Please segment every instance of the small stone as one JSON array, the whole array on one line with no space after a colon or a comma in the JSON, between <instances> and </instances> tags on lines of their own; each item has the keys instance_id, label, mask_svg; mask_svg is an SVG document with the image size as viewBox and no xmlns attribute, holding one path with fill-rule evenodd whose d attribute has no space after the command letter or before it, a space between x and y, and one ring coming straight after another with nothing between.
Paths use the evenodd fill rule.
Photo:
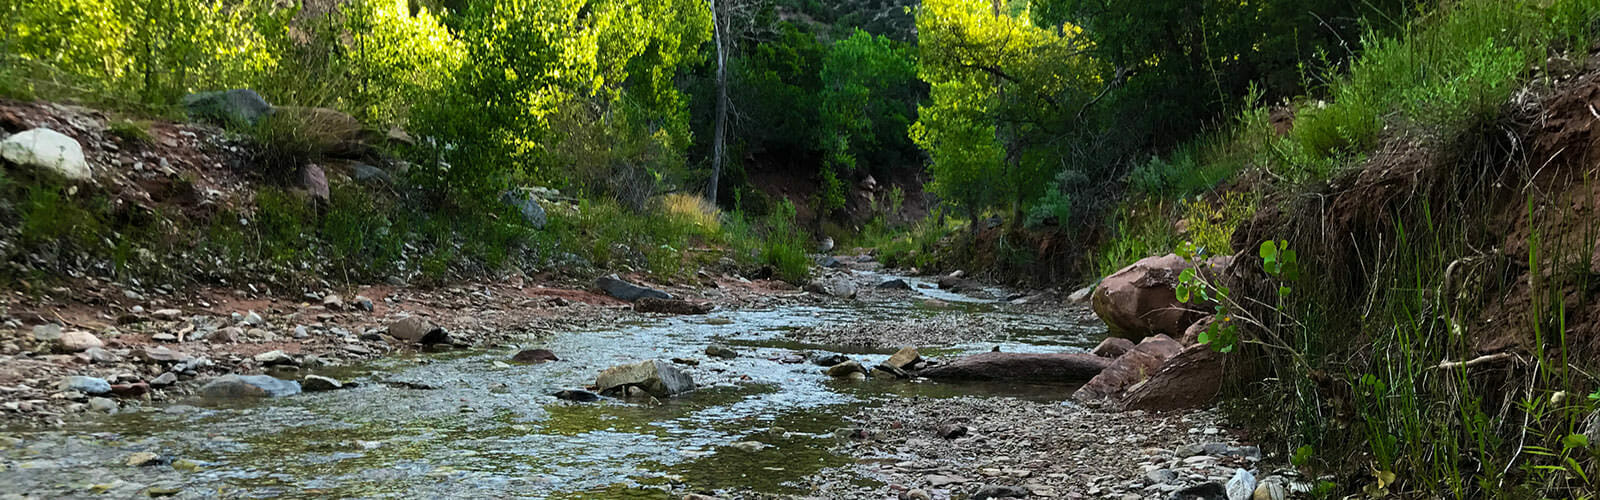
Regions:
<instances>
[{"instance_id":1,"label":"small stone","mask_svg":"<svg viewBox=\"0 0 1600 500\"><path fill-rule=\"evenodd\" d=\"M102 412L109 413L115 412L120 406L112 399L101 397L91 397L88 402L91 409Z\"/></svg>"},{"instance_id":2,"label":"small stone","mask_svg":"<svg viewBox=\"0 0 1600 500\"><path fill-rule=\"evenodd\" d=\"M357 295L351 300L357 310L369 312L374 311L374 304L371 299L361 295Z\"/></svg>"},{"instance_id":3,"label":"small stone","mask_svg":"<svg viewBox=\"0 0 1600 500\"><path fill-rule=\"evenodd\" d=\"M767 445L763 443L755 441L739 441L741 442L736 442L731 445L734 448L749 453L758 452L767 447Z\"/></svg>"},{"instance_id":4,"label":"small stone","mask_svg":"<svg viewBox=\"0 0 1600 500\"><path fill-rule=\"evenodd\" d=\"M981 488L969 498L972 500L984 500L998 498L1019 498L1028 496L1029 492L1024 488L1013 486L1007 486L989 485Z\"/></svg>"},{"instance_id":5,"label":"small stone","mask_svg":"<svg viewBox=\"0 0 1600 500\"><path fill-rule=\"evenodd\" d=\"M80 352L92 349L96 349L104 347L104 342L94 335L88 332L75 330L58 334L56 341L60 352L71 353Z\"/></svg>"},{"instance_id":6,"label":"small stone","mask_svg":"<svg viewBox=\"0 0 1600 500\"><path fill-rule=\"evenodd\" d=\"M182 486L174 483L159 483L146 488L146 494L150 497L164 497L176 495L182 491Z\"/></svg>"},{"instance_id":7,"label":"small stone","mask_svg":"<svg viewBox=\"0 0 1600 500\"><path fill-rule=\"evenodd\" d=\"M264 324L265 322L264 318L254 311L250 311L245 315L243 316L242 321L245 325L252 326L258 326Z\"/></svg>"},{"instance_id":8,"label":"small stone","mask_svg":"<svg viewBox=\"0 0 1600 500\"><path fill-rule=\"evenodd\" d=\"M164 347L155 347L153 348L144 348L135 351L135 356L147 362L158 363L176 363L185 361L191 358L187 355Z\"/></svg>"},{"instance_id":9,"label":"small stone","mask_svg":"<svg viewBox=\"0 0 1600 500\"><path fill-rule=\"evenodd\" d=\"M99 347L93 347L85 349L81 355L86 357L90 362L103 364L114 363L120 361L120 356Z\"/></svg>"},{"instance_id":10,"label":"small stone","mask_svg":"<svg viewBox=\"0 0 1600 500\"><path fill-rule=\"evenodd\" d=\"M900 494L899 496L901 500L931 500L931 496L924 490L920 489L911 489Z\"/></svg>"},{"instance_id":11,"label":"small stone","mask_svg":"<svg viewBox=\"0 0 1600 500\"><path fill-rule=\"evenodd\" d=\"M151 336L152 340L159 342L177 342L178 339L176 335L171 334L167 333L158 333Z\"/></svg>"},{"instance_id":12,"label":"small stone","mask_svg":"<svg viewBox=\"0 0 1600 500\"><path fill-rule=\"evenodd\" d=\"M841 354L827 353L822 353L812 358L812 363L819 366L828 367L834 366L849 361L848 357Z\"/></svg>"},{"instance_id":13,"label":"small stone","mask_svg":"<svg viewBox=\"0 0 1600 500\"><path fill-rule=\"evenodd\" d=\"M62 334L62 326L54 324L36 325L32 330L34 339L40 341L55 341L61 338Z\"/></svg>"},{"instance_id":14,"label":"small stone","mask_svg":"<svg viewBox=\"0 0 1600 500\"><path fill-rule=\"evenodd\" d=\"M176 470L186 472L193 472L199 470L202 466L197 462L186 459L180 459L172 462L172 467Z\"/></svg>"},{"instance_id":15,"label":"small stone","mask_svg":"<svg viewBox=\"0 0 1600 500\"><path fill-rule=\"evenodd\" d=\"M1147 484L1152 485L1157 485L1170 483L1176 481L1178 476L1175 472L1169 469L1161 468L1163 469L1154 469L1146 472L1145 476Z\"/></svg>"},{"instance_id":16,"label":"small stone","mask_svg":"<svg viewBox=\"0 0 1600 500\"><path fill-rule=\"evenodd\" d=\"M178 380L177 375L171 372L165 372L148 382L152 387L166 387L175 384Z\"/></svg>"},{"instance_id":17,"label":"small stone","mask_svg":"<svg viewBox=\"0 0 1600 500\"><path fill-rule=\"evenodd\" d=\"M1206 455L1215 456L1223 456L1227 454L1229 447L1226 443L1216 442L1204 444L1201 451Z\"/></svg>"},{"instance_id":18,"label":"small stone","mask_svg":"<svg viewBox=\"0 0 1600 500\"><path fill-rule=\"evenodd\" d=\"M149 452L136 452L129 455L125 461L126 465L132 467L152 466L161 465L162 460L159 455Z\"/></svg>"},{"instance_id":19,"label":"small stone","mask_svg":"<svg viewBox=\"0 0 1600 500\"><path fill-rule=\"evenodd\" d=\"M332 378L315 375L306 375L302 381L301 386L304 391L310 392L336 390L343 388L343 384L339 381Z\"/></svg>"},{"instance_id":20,"label":"small stone","mask_svg":"<svg viewBox=\"0 0 1600 500\"><path fill-rule=\"evenodd\" d=\"M150 312L155 319L169 321L180 319L183 313L178 309L172 309L161 309Z\"/></svg>"},{"instance_id":21,"label":"small stone","mask_svg":"<svg viewBox=\"0 0 1600 500\"><path fill-rule=\"evenodd\" d=\"M58 390L69 391L74 391L90 395L96 395L105 394L111 392L111 386L109 382L104 379L94 377L82 376L69 376L62 380L58 385Z\"/></svg>"},{"instance_id":22,"label":"small stone","mask_svg":"<svg viewBox=\"0 0 1600 500\"><path fill-rule=\"evenodd\" d=\"M936 430L936 434L940 437L948 440L963 437L968 435L968 428L964 425L957 423L946 423L939 426Z\"/></svg>"},{"instance_id":23,"label":"small stone","mask_svg":"<svg viewBox=\"0 0 1600 500\"><path fill-rule=\"evenodd\" d=\"M732 349L721 345L714 344L709 346L705 350L705 354L709 356L727 359L737 358L740 355Z\"/></svg>"},{"instance_id":24,"label":"small stone","mask_svg":"<svg viewBox=\"0 0 1600 500\"><path fill-rule=\"evenodd\" d=\"M344 309L345 304L340 296L335 294L328 294L322 298L322 306L326 309L332 311L338 311Z\"/></svg>"},{"instance_id":25,"label":"small stone","mask_svg":"<svg viewBox=\"0 0 1600 500\"><path fill-rule=\"evenodd\" d=\"M264 366L295 365L300 365L299 361L292 356L280 350L274 350L255 355L253 359Z\"/></svg>"}]
</instances>

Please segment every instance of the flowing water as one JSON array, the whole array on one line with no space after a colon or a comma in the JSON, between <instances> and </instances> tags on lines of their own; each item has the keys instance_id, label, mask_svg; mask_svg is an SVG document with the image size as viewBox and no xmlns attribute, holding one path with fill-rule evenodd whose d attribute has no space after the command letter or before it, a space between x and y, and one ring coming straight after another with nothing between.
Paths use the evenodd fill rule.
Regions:
<instances>
[{"instance_id":1,"label":"flowing water","mask_svg":"<svg viewBox=\"0 0 1600 500\"><path fill-rule=\"evenodd\" d=\"M193 402L89 419L58 430L0 432L0 493L21 493L45 498L144 495L149 485L178 487L181 497L285 498L328 497L407 498L667 498L670 490L803 494L818 486L808 479L824 468L849 467L855 458L834 451L847 415L892 398L989 394L1038 399L1063 399L1071 388L1006 384L948 384L885 380L832 380L811 363L787 364L782 358L799 353L839 352L870 365L886 359L889 351L799 343L784 334L795 328L924 317L949 312L920 306L925 294L952 301L963 298L921 288L908 299L718 312L727 323L694 316L644 319L624 325L556 332L523 344L551 349L564 360L536 365L506 365L511 349L477 350L393 357L325 374L362 382L358 387L222 407ZM1102 335L1099 325L1078 314L1020 312L1006 306L968 300L957 305L965 315L1004 325L1002 339L923 350L924 356L986 351L996 346L1011 352L1049 352L1086 348ZM648 359L700 358L700 365L688 369L702 389L655 403L606 399L596 403L562 402L547 394L593 383L595 374L606 367ZM179 459L175 466L129 467L123 461L139 450ZM702 350L713 341L731 346L743 354L732 360L705 359ZM400 389L382 381L417 381L435 389ZM756 451L729 446L744 440L767 445ZM871 484L872 478L857 475L855 481Z\"/></svg>"}]
</instances>

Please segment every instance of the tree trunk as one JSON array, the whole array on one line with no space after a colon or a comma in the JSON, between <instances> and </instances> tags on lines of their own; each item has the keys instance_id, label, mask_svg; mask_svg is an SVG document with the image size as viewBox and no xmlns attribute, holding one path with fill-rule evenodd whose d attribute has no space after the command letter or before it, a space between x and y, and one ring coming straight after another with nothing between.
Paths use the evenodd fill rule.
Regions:
<instances>
[{"instance_id":1,"label":"tree trunk","mask_svg":"<svg viewBox=\"0 0 1600 500\"><path fill-rule=\"evenodd\" d=\"M721 17L718 12L717 0L708 0L712 15L714 40L716 48L716 112L713 146L712 170L706 193L708 200L715 205L718 200L718 189L720 174L725 158L725 148L728 100L725 62L726 56Z\"/></svg>"}]
</instances>

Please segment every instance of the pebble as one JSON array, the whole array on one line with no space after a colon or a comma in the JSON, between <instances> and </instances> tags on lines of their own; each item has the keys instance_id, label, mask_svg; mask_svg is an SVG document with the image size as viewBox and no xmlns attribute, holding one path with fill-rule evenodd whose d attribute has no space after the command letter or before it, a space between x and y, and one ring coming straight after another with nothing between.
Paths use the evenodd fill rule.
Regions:
<instances>
[{"instance_id":1,"label":"pebble","mask_svg":"<svg viewBox=\"0 0 1600 500\"><path fill-rule=\"evenodd\" d=\"M124 462L127 466L134 467L160 465L161 460L157 454L149 452L136 452L129 455Z\"/></svg>"},{"instance_id":2,"label":"pebble","mask_svg":"<svg viewBox=\"0 0 1600 500\"><path fill-rule=\"evenodd\" d=\"M178 381L177 375L171 372L165 372L148 382L151 386L160 387L170 386Z\"/></svg>"},{"instance_id":3,"label":"pebble","mask_svg":"<svg viewBox=\"0 0 1600 500\"><path fill-rule=\"evenodd\" d=\"M95 377L81 376L69 376L62 380L58 386L58 390L69 391L76 391L84 394L95 395L105 394L111 392L111 385L107 380Z\"/></svg>"},{"instance_id":4,"label":"pebble","mask_svg":"<svg viewBox=\"0 0 1600 500\"><path fill-rule=\"evenodd\" d=\"M749 453L757 452L767 447L767 445L763 443L755 441L739 441L741 442L736 442L731 445L734 448Z\"/></svg>"},{"instance_id":5,"label":"pebble","mask_svg":"<svg viewBox=\"0 0 1600 500\"><path fill-rule=\"evenodd\" d=\"M109 413L114 413L119 407L116 401L108 398L100 397L92 397L88 402L91 409L102 412Z\"/></svg>"},{"instance_id":6,"label":"pebble","mask_svg":"<svg viewBox=\"0 0 1600 500\"><path fill-rule=\"evenodd\" d=\"M343 384L337 380L332 378L315 375L308 375L303 378L301 386L302 390L310 392L342 389Z\"/></svg>"}]
</instances>

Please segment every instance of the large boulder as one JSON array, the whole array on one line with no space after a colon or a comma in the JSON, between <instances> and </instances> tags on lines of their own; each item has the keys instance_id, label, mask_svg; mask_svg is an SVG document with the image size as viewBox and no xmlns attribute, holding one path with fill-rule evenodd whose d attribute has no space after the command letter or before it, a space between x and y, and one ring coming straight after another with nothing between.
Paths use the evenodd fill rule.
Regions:
<instances>
[{"instance_id":1,"label":"large boulder","mask_svg":"<svg viewBox=\"0 0 1600 500\"><path fill-rule=\"evenodd\" d=\"M543 229L547 223L547 213L531 191L522 189L514 189L503 192L500 201L517 209L525 222L536 229Z\"/></svg>"},{"instance_id":2,"label":"large boulder","mask_svg":"<svg viewBox=\"0 0 1600 500\"><path fill-rule=\"evenodd\" d=\"M1074 398L1084 400L1099 399L1118 395L1131 386L1145 380L1158 371L1166 361L1180 352L1183 348L1180 343L1165 335L1159 334L1145 339L1125 353L1119 356L1105 369L1074 393Z\"/></svg>"},{"instance_id":3,"label":"large boulder","mask_svg":"<svg viewBox=\"0 0 1600 500\"><path fill-rule=\"evenodd\" d=\"M644 298L654 298L668 300L674 298L669 294L663 291L637 285L625 281L615 275L610 275L597 278L596 286L611 296L629 302L634 302Z\"/></svg>"},{"instance_id":4,"label":"large boulder","mask_svg":"<svg viewBox=\"0 0 1600 500\"><path fill-rule=\"evenodd\" d=\"M19 166L43 169L54 173L71 180L82 181L92 178L92 172L84 156L81 146L77 140L48 128L36 128L11 135L0 142L0 157Z\"/></svg>"},{"instance_id":5,"label":"large boulder","mask_svg":"<svg viewBox=\"0 0 1600 500\"><path fill-rule=\"evenodd\" d=\"M297 394L301 392L301 385L294 381L284 380L265 375L242 375L230 374L213 379L200 389L200 393L204 398L220 400L288 396Z\"/></svg>"},{"instance_id":6,"label":"large boulder","mask_svg":"<svg viewBox=\"0 0 1600 500\"><path fill-rule=\"evenodd\" d=\"M1090 380L1110 364L1111 360L1085 353L1014 353L988 352L960 358L918 371L916 375L936 380L985 380L1072 383L1080 383Z\"/></svg>"},{"instance_id":7,"label":"large boulder","mask_svg":"<svg viewBox=\"0 0 1600 500\"><path fill-rule=\"evenodd\" d=\"M1158 333L1180 338L1189 326L1202 317L1207 306L1177 301L1176 292L1180 274L1192 266L1190 262L1173 254L1162 256L1145 258L1106 277L1094 291L1092 297L1092 309L1108 326L1113 336L1139 340ZM1225 256L1208 260L1200 271L1209 276L1218 276L1231 260Z\"/></svg>"},{"instance_id":8,"label":"large boulder","mask_svg":"<svg viewBox=\"0 0 1600 500\"><path fill-rule=\"evenodd\" d=\"M274 108L252 89L234 89L223 91L204 92L187 95L182 100L186 110L192 118L204 120L226 126L253 126L264 117L273 113Z\"/></svg>"},{"instance_id":9,"label":"large boulder","mask_svg":"<svg viewBox=\"0 0 1600 500\"><path fill-rule=\"evenodd\" d=\"M1148 379L1127 389L1121 404L1127 410L1167 411L1200 407L1210 402L1220 391L1224 369L1224 356L1205 345L1190 345L1166 361L1159 370Z\"/></svg>"},{"instance_id":10,"label":"large boulder","mask_svg":"<svg viewBox=\"0 0 1600 500\"><path fill-rule=\"evenodd\" d=\"M655 396L664 397L694 390L696 386L691 377L668 362L657 360L650 360L634 364L617 366L604 370L598 375L595 385L602 394L613 393L626 393L627 387L637 387Z\"/></svg>"},{"instance_id":11,"label":"large boulder","mask_svg":"<svg viewBox=\"0 0 1600 500\"><path fill-rule=\"evenodd\" d=\"M419 316L410 316L397 321L391 324L388 329L388 334L395 338L409 343L432 344L445 343L449 341L448 333L442 328Z\"/></svg>"}]
</instances>

